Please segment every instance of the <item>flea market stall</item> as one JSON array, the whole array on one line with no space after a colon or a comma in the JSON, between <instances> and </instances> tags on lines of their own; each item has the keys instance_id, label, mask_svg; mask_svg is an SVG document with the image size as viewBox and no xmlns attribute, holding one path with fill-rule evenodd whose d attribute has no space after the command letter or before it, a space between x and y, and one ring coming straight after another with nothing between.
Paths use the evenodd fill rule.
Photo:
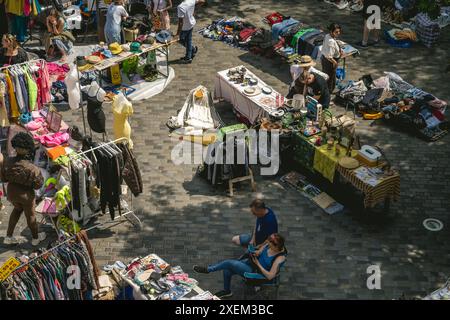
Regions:
<instances>
[{"instance_id":1,"label":"flea market stall","mask_svg":"<svg viewBox=\"0 0 450 320\"><path fill-rule=\"evenodd\" d=\"M375 119L384 119L387 124L411 132L421 138L428 141L435 141L446 135L448 131L448 121L445 115L448 103L429 93L405 81L398 75L392 72L385 72L384 76L374 79L369 75L365 76L358 81L349 81L340 83L336 102L346 106L351 105L353 109L361 113L364 119L370 120Z\"/></svg>"}]
</instances>

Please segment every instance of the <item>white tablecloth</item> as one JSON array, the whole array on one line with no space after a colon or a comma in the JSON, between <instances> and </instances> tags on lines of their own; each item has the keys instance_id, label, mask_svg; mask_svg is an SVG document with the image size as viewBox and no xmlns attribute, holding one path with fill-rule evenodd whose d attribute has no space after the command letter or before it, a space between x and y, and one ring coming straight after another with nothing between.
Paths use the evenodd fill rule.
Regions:
<instances>
[{"instance_id":1,"label":"white tablecloth","mask_svg":"<svg viewBox=\"0 0 450 320\"><path fill-rule=\"evenodd\" d=\"M259 100L263 97L269 97L276 98L277 92L273 90L271 94L261 93L255 96L248 96L243 92L245 88L240 85L229 81L227 74L229 69L218 72L216 75L215 82L215 89L214 94L215 98L222 98L229 102L233 105L235 110L245 117L252 125L260 119L274 113L278 109L268 107L260 103ZM267 86L267 85L245 67L248 70L246 76L250 76L258 80L257 86L261 88ZM244 67L245 66L239 66L238 68Z\"/></svg>"}]
</instances>

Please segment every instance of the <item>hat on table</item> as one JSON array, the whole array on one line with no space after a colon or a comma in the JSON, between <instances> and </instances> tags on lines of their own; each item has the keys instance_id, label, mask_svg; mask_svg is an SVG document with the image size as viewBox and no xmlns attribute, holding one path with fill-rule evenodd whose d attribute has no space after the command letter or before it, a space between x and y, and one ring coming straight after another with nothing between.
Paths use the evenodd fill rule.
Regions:
<instances>
[{"instance_id":1,"label":"hat on table","mask_svg":"<svg viewBox=\"0 0 450 320\"><path fill-rule=\"evenodd\" d=\"M141 47L141 44L138 42L132 42L130 46L130 52L137 53L141 53L142 51L140 47Z\"/></svg>"},{"instance_id":2,"label":"hat on table","mask_svg":"<svg viewBox=\"0 0 450 320\"><path fill-rule=\"evenodd\" d=\"M302 56L301 57L299 60L299 66L302 67L306 67L315 66L316 64L316 63L310 56L306 55Z\"/></svg>"},{"instance_id":3,"label":"hat on table","mask_svg":"<svg viewBox=\"0 0 450 320\"><path fill-rule=\"evenodd\" d=\"M157 41L161 43L165 43L171 40L172 38L172 36L169 31L165 30L161 30L161 31L157 33L156 38Z\"/></svg>"},{"instance_id":4,"label":"hat on table","mask_svg":"<svg viewBox=\"0 0 450 320\"><path fill-rule=\"evenodd\" d=\"M111 53L116 55L122 52L123 50L120 44L116 42L115 43L111 43L109 46L109 51L110 49Z\"/></svg>"},{"instance_id":5,"label":"hat on table","mask_svg":"<svg viewBox=\"0 0 450 320\"><path fill-rule=\"evenodd\" d=\"M94 65L100 62L101 62L102 58L98 57L100 56L95 55L91 55L87 57L86 56L86 60L91 64L95 64Z\"/></svg>"},{"instance_id":6,"label":"hat on table","mask_svg":"<svg viewBox=\"0 0 450 320\"><path fill-rule=\"evenodd\" d=\"M84 71L90 68L92 65L88 63L84 56L77 56L76 60L76 64L79 71Z\"/></svg>"}]
</instances>

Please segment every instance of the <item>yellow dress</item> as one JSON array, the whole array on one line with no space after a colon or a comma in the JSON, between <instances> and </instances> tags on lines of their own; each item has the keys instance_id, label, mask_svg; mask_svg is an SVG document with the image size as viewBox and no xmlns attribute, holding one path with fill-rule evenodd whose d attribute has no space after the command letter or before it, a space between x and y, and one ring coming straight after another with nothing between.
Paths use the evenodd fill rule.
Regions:
<instances>
[{"instance_id":1,"label":"yellow dress","mask_svg":"<svg viewBox=\"0 0 450 320\"><path fill-rule=\"evenodd\" d=\"M4 97L6 93L6 88L4 83L2 82L4 81L0 81L0 127L7 127L10 125L7 113Z\"/></svg>"},{"instance_id":2,"label":"yellow dress","mask_svg":"<svg viewBox=\"0 0 450 320\"><path fill-rule=\"evenodd\" d=\"M131 139L131 127L128 121L128 117L133 114L133 110L132 105L121 92L115 96L112 105L113 115L114 117L113 128L115 139L120 139L118 138L127 137L129 145L132 150L133 146L133 143Z\"/></svg>"}]
</instances>

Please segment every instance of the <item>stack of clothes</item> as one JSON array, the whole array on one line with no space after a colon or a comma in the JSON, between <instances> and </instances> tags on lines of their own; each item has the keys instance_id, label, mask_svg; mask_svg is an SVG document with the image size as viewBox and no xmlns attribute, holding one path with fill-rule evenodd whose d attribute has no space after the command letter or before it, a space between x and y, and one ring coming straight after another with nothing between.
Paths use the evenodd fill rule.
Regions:
<instances>
[{"instance_id":1,"label":"stack of clothes","mask_svg":"<svg viewBox=\"0 0 450 320\"><path fill-rule=\"evenodd\" d=\"M315 59L317 59L320 53L320 47L323 43L326 33L320 29L305 24L293 18L284 16L277 12L273 12L265 17L263 21L269 24L272 29L272 40L275 42L274 49L277 53L291 61L293 56L300 55L308 55ZM273 17L282 17L274 22Z\"/></svg>"},{"instance_id":2,"label":"stack of clothes","mask_svg":"<svg viewBox=\"0 0 450 320\"><path fill-rule=\"evenodd\" d=\"M358 108L364 115L364 119L372 119L383 118L389 122L413 132L425 140L432 141L438 140L446 134L448 129L448 122L444 114L448 103L406 82L397 74L390 72L385 72L386 75L377 79L373 80L370 75L366 75L358 82L351 82L339 92L339 96L347 97L351 96L359 103ZM366 87L366 93L361 97L363 87ZM366 117L366 114L371 115Z\"/></svg>"},{"instance_id":3,"label":"stack of clothes","mask_svg":"<svg viewBox=\"0 0 450 320\"><path fill-rule=\"evenodd\" d=\"M235 17L228 19L222 19L213 21L210 25L198 31L205 37L212 39L216 41L221 41L226 43L232 46L237 47L243 49L248 49L248 43L251 39L251 37L259 30L255 26L237 17Z\"/></svg>"}]
</instances>

